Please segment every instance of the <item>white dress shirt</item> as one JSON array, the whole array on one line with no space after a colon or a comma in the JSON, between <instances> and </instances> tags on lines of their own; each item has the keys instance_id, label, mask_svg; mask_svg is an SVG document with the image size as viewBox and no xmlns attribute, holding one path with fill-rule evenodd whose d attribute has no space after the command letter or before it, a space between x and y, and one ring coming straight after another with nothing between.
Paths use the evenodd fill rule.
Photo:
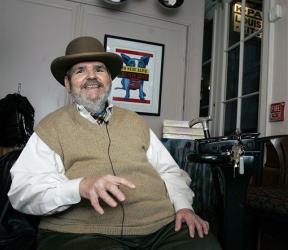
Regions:
<instances>
[{"instance_id":1,"label":"white dress shirt","mask_svg":"<svg viewBox=\"0 0 288 250\"><path fill-rule=\"evenodd\" d=\"M65 170L60 156L48 147L35 132L33 133L19 157L13 166L11 170L12 183L8 195L11 203L14 208L24 213L38 215L47 215L66 210L72 205L80 202L81 199L79 191L79 185L82 178L72 179L68 179L65 175ZM150 128L150 145L147 151L147 157L152 166L156 169L160 176L165 182L170 199L176 211L183 208L187 208L192 210L192 202L194 195L193 191L189 187L191 180L187 173L180 168L164 146ZM84 109L78 106L79 113L91 122L95 123L94 118Z\"/></svg>"}]
</instances>

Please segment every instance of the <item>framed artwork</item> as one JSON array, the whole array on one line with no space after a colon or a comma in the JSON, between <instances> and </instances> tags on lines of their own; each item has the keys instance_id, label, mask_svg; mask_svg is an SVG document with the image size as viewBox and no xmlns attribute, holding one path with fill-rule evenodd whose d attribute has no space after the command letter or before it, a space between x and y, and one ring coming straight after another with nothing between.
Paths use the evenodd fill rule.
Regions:
<instances>
[{"instance_id":1,"label":"framed artwork","mask_svg":"<svg viewBox=\"0 0 288 250\"><path fill-rule=\"evenodd\" d=\"M107 51L119 54L123 60L123 67L120 73L113 81L110 98L111 102L116 105L136 112L140 114L160 116L161 100L162 76L164 52L164 45L156 43L121 37L109 35L105 35L104 40L104 44Z\"/></svg>"}]
</instances>

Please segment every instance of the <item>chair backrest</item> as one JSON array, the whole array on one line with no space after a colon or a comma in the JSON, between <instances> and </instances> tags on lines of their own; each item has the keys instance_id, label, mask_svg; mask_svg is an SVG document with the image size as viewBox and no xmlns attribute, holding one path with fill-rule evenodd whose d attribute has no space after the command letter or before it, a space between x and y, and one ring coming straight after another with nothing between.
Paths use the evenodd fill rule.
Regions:
<instances>
[{"instance_id":1,"label":"chair backrest","mask_svg":"<svg viewBox=\"0 0 288 250\"><path fill-rule=\"evenodd\" d=\"M288 186L288 135L286 136L280 137L272 139L271 138L271 143L272 143L277 153L279 161L280 176L279 181L279 185L284 186Z\"/></svg>"}]
</instances>

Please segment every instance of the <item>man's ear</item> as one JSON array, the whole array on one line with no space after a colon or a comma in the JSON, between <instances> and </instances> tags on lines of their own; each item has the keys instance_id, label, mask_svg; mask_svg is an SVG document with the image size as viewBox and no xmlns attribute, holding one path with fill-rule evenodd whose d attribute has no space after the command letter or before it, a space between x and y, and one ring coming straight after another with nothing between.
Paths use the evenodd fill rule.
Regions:
<instances>
[{"instance_id":1,"label":"man's ear","mask_svg":"<svg viewBox=\"0 0 288 250\"><path fill-rule=\"evenodd\" d=\"M64 81L65 87L66 89L70 94L71 90L70 83L67 76L65 76Z\"/></svg>"}]
</instances>

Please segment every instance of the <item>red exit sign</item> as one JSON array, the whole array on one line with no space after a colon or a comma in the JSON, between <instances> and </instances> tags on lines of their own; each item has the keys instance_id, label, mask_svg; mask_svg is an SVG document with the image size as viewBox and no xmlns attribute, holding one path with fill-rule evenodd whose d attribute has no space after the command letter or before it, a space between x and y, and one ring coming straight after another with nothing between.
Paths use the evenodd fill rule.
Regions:
<instances>
[{"instance_id":1,"label":"red exit sign","mask_svg":"<svg viewBox=\"0 0 288 250\"><path fill-rule=\"evenodd\" d=\"M284 121L284 114L285 102L281 102L277 103L273 103L271 104L270 113L270 120L271 122L280 121Z\"/></svg>"}]
</instances>

